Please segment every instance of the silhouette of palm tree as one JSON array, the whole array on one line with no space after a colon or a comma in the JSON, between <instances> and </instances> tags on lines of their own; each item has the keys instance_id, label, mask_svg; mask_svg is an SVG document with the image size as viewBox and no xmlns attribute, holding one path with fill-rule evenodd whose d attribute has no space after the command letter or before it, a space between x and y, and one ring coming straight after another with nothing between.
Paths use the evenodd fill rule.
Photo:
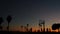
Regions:
<instances>
[{"instance_id":1,"label":"silhouette of palm tree","mask_svg":"<svg viewBox=\"0 0 60 34\"><path fill-rule=\"evenodd\" d=\"M9 14L7 17L8 25L8 27L7 28L9 32L9 24L12 18Z\"/></svg>"},{"instance_id":2,"label":"silhouette of palm tree","mask_svg":"<svg viewBox=\"0 0 60 34\"><path fill-rule=\"evenodd\" d=\"M23 31L23 26L21 24L21 28ZM22 31L21 30L21 32L22 32Z\"/></svg>"},{"instance_id":3,"label":"silhouette of palm tree","mask_svg":"<svg viewBox=\"0 0 60 34\"><path fill-rule=\"evenodd\" d=\"M27 32L28 30L29 24L27 24Z\"/></svg>"},{"instance_id":4,"label":"silhouette of palm tree","mask_svg":"<svg viewBox=\"0 0 60 34\"><path fill-rule=\"evenodd\" d=\"M43 24L43 29L45 33L45 21L43 20L41 24Z\"/></svg>"},{"instance_id":5,"label":"silhouette of palm tree","mask_svg":"<svg viewBox=\"0 0 60 34\"><path fill-rule=\"evenodd\" d=\"M39 28L41 29L42 26L39 22Z\"/></svg>"},{"instance_id":6,"label":"silhouette of palm tree","mask_svg":"<svg viewBox=\"0 0 60 34\"><path fill-rule=\"evenodd\" d=\"M27 28L29 25L30 24L27 24Z\"/></svg>"},{"instance_id":7,"label":"silhouette of palm tree","mask_svg":"<svg viewBox=\"0 0 60 34\"><path fill-rule=\"evenodd\" d=\"M39 20L39 24L38 24L40 29L43 29L42 28L42 23L41 25L42 21L43 20ZM41 30L41 31L42 31L43 30Z\"/></svg>"},{"instance_id":8,"label":"silhouette of palm tree","mask_svg":"<svg viewBox=\"0 0 60 34\"><path fill-rule=\"evenodd\" d=\"M39 20L39 25L40 27L42 23L43 25L43 29L45 32L45 20Z\"/></svg>"},{"instance_id":9,"label":"silhouette of palm tree","mask_svg":"<svg viewBox=\"0 0 60 34\"><path fill-rule=\"evenodd\" d=\"M0 17L0 28L2 31L2 26L1 25L3 21L3 19L4 18Z\"/></svg>"}]
</instances>

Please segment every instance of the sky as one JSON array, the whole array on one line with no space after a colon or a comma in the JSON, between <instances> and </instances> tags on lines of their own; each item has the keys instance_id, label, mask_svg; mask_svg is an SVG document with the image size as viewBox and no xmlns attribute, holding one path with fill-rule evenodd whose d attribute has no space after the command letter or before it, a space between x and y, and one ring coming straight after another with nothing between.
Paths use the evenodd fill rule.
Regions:
<instances>
[{"instance_id":1,"label":"sky","mask_svg":"<svg viewBox=\"0 0 60 34\"><path fill-rule=\"evenodd\" d=\"M21 25L26 26L26 24L29 24L31 26L38 26L39 22L40 19L45 20L45 26L48 27L52 26L53 23L60 23L60 9L59 11L60 7L60 0L1 0L0 3L0 18L2 15L4 22L3 21L2 26L7 26L7 24L8 24L6 19L8 15L11 15L12 17L12 19L10 23L10 26L20 26Z\"/></svg>"}]
</instances>

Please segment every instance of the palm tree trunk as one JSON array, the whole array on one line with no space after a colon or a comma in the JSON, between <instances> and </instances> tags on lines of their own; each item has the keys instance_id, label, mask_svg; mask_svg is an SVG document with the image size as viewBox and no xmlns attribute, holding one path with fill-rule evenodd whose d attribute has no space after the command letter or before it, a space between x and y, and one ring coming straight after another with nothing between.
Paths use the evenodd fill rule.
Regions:
<instances>
[{"instance_id":1,"label":"palm tree trunk","mask_svg":"<svg viewBox=\"0 0 60 34\"><path fill-rule=\"evenodd\" d=\"M45 33L45 24L43 24L43 30Z\"/></svg>"},{"instance_id":2,"label":"palm tree trunk","mask_svg":"<svg viewBox=\"0 0 60 34\"><path fill-rule=\"evenodd\" d=\"M0 25L0 32L1 30L1 23Z\"/></svg>"},{"instance_id":3,"label":"palm tree trunk","mask_svg":"<svg viewBox=\"0 0 60 34\"><path fill-rule=\"evenodd\" d=\"M9 21L8 23L8 28L7 28L9 32Z\"/></svg>"}]
</instances>

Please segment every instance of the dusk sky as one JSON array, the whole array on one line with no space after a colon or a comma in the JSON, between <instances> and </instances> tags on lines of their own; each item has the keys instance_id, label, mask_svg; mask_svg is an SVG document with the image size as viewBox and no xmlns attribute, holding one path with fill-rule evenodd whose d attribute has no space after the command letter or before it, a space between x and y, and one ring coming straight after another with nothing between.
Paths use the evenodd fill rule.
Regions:
<instances>
[{"instance_id":1,"label":"dusk sky","mask_svg":"<svg viewBox=\"0 0 60 34\"><path fill-rule=\"evenodd\" d=\"M26 24L30 24L30 26L38 26L39 20L40 19L45 20L45 24L47 28L49 26L56 22L59 23L60 23L60 0L59 1L57 0L9 0L11 1L7 0L3 0L1 1L0 2L0 18L2 16L4 20L4 21L2 25L3 26L7 26L7 23L6 19L8 15L11 15L12 16L12 20L11 21L10 26L18 26L22 25L26 26Z\"/></svg>"}]
</instances>

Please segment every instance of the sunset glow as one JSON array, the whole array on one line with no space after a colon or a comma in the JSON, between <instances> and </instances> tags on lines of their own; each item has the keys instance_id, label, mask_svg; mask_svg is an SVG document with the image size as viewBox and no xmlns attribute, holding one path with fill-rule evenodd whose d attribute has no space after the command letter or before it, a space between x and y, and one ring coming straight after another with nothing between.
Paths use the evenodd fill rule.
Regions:
<instances>
[{"instance_id":1,"label":"sunset glow","mask_svg":"<svg viewBox=\"0 0 60 34\"><path fill-rule=\"evenodd\" d=\"M0 10L1 8L0 13L0 31L6 31L6 32L10 31L15 32L13 31L20 32L60 32L60 0L1 0L0 3Z\"/></svg>"},{"instance_id":2,"label":"sunset glow","mask_svg":"<svg viewBox=\"0 0 60 34\"><path fill-rule=\"evenodd\" d=\"M17 26L13 26L15 27L10 27L9 30L12 31L21 31L19 32L23 31L21 32L27 32L25 28L23 26L23 29ZM38 32L39 29L41 33L42 32L40 28L38 27L32 27L32 32ZM50 28L48 28L49 30L47 31L54 32L58 32L58 29L54 30L53 30ZM4 26L3 31L7 31L6 26L5 28ZM45 33L47 30L46 31L47 28L45 28L45 29ZM29 29L30 29L30 28L29 27ZM43 29L43 28L42 27L42 29Z\"/></svg>"}]
</instances>

